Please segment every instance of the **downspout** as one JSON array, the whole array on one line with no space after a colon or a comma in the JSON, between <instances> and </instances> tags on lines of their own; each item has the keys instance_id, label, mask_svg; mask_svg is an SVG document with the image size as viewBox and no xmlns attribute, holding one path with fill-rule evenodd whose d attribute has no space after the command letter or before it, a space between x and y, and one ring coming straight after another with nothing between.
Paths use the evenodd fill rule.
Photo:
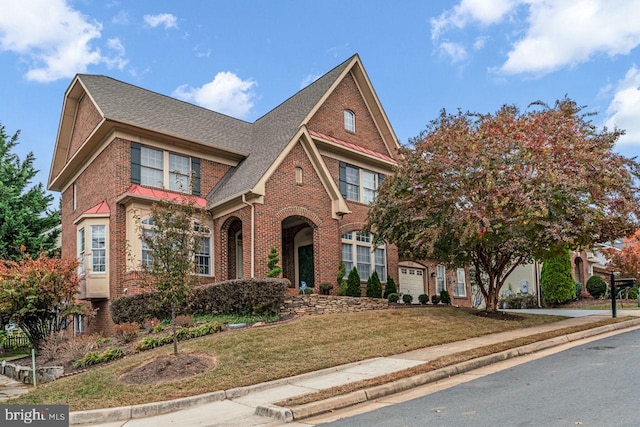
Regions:
<instances>
[{"instance_id":1,"label":"downspout","mask_svg":"<svg viewBox=\"0 0 640 427\"><path fill-rule=\"evenodd\" d=\"M247 205L251 207L251 232L250 230L251 238L251 253L250 258L251 274L251 278L255 278L255 268L254 264L255 252L255 208L254 203L250 203L246 201L246 194L242 194L242 202Z\"/></svg>"},{"instance_id":2,"label":"downspout","mask_svg":"<svg viewBox=\"0 0 640 427\"><path fill-rule=\"evenodd\" d=\"M539 266L538 261L534 261L534 276L537 299L537 301L538 307L542 307L541 293L539 275Z\"/></svg>"}]
</instances>

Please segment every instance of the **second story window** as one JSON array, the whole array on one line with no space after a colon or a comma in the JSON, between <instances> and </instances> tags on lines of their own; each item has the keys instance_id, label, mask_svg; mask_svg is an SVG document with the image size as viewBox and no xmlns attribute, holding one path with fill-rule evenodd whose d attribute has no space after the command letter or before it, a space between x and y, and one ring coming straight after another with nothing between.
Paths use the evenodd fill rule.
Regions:
<instances>
[{"instance_id":1,"label":"second story window","mask_svg":"<svg viewBox=\"0 0 640 427\"><path fill-rule=\"evenodd\" d=\"M347 131L355 133L356 129L355 124L355 114L353 111L349 110L344 110L344 127Z\"/></svg>"},{"instance_id":2,"label":"second story window","mask_svg":"<svg viewBox=\"0 0 640 427\"><path fill-rule=\"evenodd\" d=\"M131 183L152 187L163 188L179 192L200 195L200 159L145 146L137 143L131 143Z\"/></svg>"},{"instance_id":3,"label":"second story window","mask_svg":"<svg viewBox=\"0 0 640 427\"><path fill-rule=\"evenodd\" d=\"M343 196L348 200L369 204L374 203L378 188L381 183L384 179L384 175L344 163L340 161L340 189Z\"/></svg>"},{"instance_id":4,"label":"second story window","mask_svg":"<svg viewBox=\"0 0 640 427\"><path fill-rule=\"evenodd\" d=\"M91 252L92 256L91 261L93 272L106 272L106 227L103 225L91 225Z\"/></svg>"}]
</instances>

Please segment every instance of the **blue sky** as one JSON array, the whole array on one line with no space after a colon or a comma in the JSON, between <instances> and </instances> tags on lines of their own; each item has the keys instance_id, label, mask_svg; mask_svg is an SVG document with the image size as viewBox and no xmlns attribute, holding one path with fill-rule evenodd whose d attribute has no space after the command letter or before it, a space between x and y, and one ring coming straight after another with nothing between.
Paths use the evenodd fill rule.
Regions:
<instances>
[{"instance_id":1,"label":"blue sky","mask_svg":"<svg viewBox=\"0 0 640 427\"><path fill-rule=\"evenodd\" d=\"M458 0L454 1L244 0L213 1L123 0L0 0L0 95L0 121L9 135L21 129L19 155L34 151L39 182L47 182L65 91L76 73L102 74L252 122L353 54L358 52L399 140L403 144L418 134L444 108L453 112L458 108L483 113L494 112L504 104L514 104L523 109L537 99L550 104L566 95L598 114L591 119L599 126L617 127L627 130L615 150L630 157L640 154L640 0Z\"/></svg>"}]
</instances>

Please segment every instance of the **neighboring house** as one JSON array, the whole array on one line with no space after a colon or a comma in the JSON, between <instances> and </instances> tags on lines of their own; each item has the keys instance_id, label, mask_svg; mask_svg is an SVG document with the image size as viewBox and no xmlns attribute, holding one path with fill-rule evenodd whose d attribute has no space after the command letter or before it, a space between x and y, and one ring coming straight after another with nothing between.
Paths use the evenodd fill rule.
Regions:
<instances>
[{"instance_id":1,"label":"neighboring house","mask_svg":"<svg viewBox=\"0 0 640 427\"><path fill-rule=\"evenodd\" d=\"M608 281L609 274L607 266L608 261L599 247L588 251L579 252L575 251L571 253L572 275L575 282L582 284L582 295L588 295L586 284L588 279L594 275L599 275L604 279ZM500 291L500 296L503 297L512 294L529 294L536 295L540 306L543 304L542 297L540 290L540 279L542 267L542 262L535 262L519 266L509 275ZM602 247L614 247L616 246L605 245Z\"/></svg>"},{"instance_id":2,"label":"neighboring house","mask_svg":"<svg viewBox=\"0 0 640 427\"><path fill-rule=\"evenodd\" d=\"M134 272L148 255L139 236L139 226L149 228L148 214L153 201L180 199L187 189L210 214L210 223L204 225L200 252L195 255L204 282L266 276L269 249L275 247L281 255L282 275L298 287L303 280L310 288L321 283L335 283L340 261L358 268L363 284L375 269L384 283L390 274L404 293L434 293L436 288L447 287L456 305L470 305L468 279L464 271L446 271L444 267L418 260L400 260L394 245L375 245L371 235L362 232L369 205L375 198L378 186L396 163L398 142L358 55L353 56L251 124L104 76L77 74L66 92L50 174L48 189L62 192L62 255L79 257L82 282L79 298L90 303L98 313L88 330L110 332L113 326L109 315L108 300L137 291Z\"/></svg>"}]
</instances>

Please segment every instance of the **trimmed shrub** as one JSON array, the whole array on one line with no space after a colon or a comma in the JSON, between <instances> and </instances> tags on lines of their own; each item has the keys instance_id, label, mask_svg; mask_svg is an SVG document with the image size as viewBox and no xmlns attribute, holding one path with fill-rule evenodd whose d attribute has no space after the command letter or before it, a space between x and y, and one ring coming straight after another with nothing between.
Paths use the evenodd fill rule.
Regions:
<instances>
[{"instance_id":1,"label":"trimmed shrub","mask_svg":"<svg viewBox=\"0 0 640 427\"><path fill-rule=\"evenodd\" d=\"M399 297L397 293L392 293L387 296L387 298L388 302L393 303L397 303L399 299Z\"/></svg>"},{"instance_id":2,"label":"trimmed shrub","mask_svg":"<svg viewBox=\"0 0 640 427\"><path fill-rule=\"evenodd\" d=\"M426 305L429 301L429 296L426 294L421 294L418 296L418 300L421 304Z\"/></svg>"},{"instance_id":3,"label":"trimmed shrub","mask_svg":"<svg viewBox=\"0 0 640 427\"><path fill-rule=\"evenodd\" d=\"M301 290L299 292L299 294L302 295L309 295L313 294L314 288L312 288L308 287L303 290L305 291Z\"/></svg>"},{"instance_id":4,"label":"trimmed shrub","mask_svg":"<svg viewBox=\"0 0 640 427\"><path fill-rule=\"evenodd\" d=\"M569 249L563 249L562 253L543 262L540 281L541 293L544 298L545 304L562 304L575 299L576 287L572 276L571 257Z\"/></svg>"},{"instance_id":5,"label":"trimmed shrub","mask_svg":"<svg viewBox=\"0 0 640 427\"><path fill-rule=\"evenodd\" d=\"M239 279L195 287L186 307L181 310L177 315L210 314L267 315L278 314L284 301L284 294L290 282L286 279L272 278ZM110 306L112 320L117 324L129 322L143 323L145 319L170 317L170 311L162 307L158 307L154 292L130 296L126 296L115 299Z\"/></svg>"},{"instance_id":6,"label":"trimmed shrub","mask_svg":"<svg viewBox=\"0 0 640 427\"><path fill-rule=\"evenodd\" d=\"M635 286L628 289L628 298L631 299L637 299L638 297L638 286Z\"/></svg>"},{"instance_id":7,"label":"trimmed shrub","mask_svg":"<svg viewBox=\"0 0 640 427\"><path fill-rule=\"evenodd\" d=\"M176 316L176 325L182 327L190 327L194 325L194 319L192 315L178 315L180 316Z\"/></svg>"},{"instance_id":8,"label":"trimmed shrub","mask_svg":"<svg viewBox=\"0 0 640 427\"><path fill-rule=\"evenodd\" d=\"M582 296L582 291L583 287L582 283L579 282L575 282L576 292L576 300L580 299Z\"/></svg>"},{"instance_id":9,"label":"trimmed shrub","mask_svg":"<svg viewBox=\"0 0 640 427\"><path fill-rule=\"evenodd\" d=\"M382 298L382 286L376 271L373 272L367 281L366 296L372 298Z\"/></svg>"},{"instance_id":10,"label":"trimmed shrub","mask_svg":"<svg viewBox=\"0 0 640 427\"><path fill-rule=\"evenodd\" d=\"M405 304L411 304L413 300L413 296L410 294L403 294L402 299Z\"/></svg>"},{"instance_id":11,"label":"trimmed shrub","mask_svg":"<svg viewBox=\"0 0 640 427\"><path fill-rule=\"evenodd\" d=\"M272 247L268 256L268 261L267 266L269 271L265 277L271 278L278 277L282 272L282 268L278 264L279 260L280 261L278 252L276 248Z\"/></svg>"},{"instance_id":12,"label":"trimmed shrub","mask_svg":"<svg viewBox=\"0 0 640 427\"><path fill-rule=\"evenodd\" d=\"M499 301L499 306L509 309L531 309L538 308L536 296L531 294L513 294L504 298Z\"/></svg>"},{"instance_id":13,"label":"trimmed shrub","mask_svg":"<svg viewBox=\"0 0 640 427\"><path fill-rule=\"evenodd\" d=\"M329 283L321 283L319 286L320 293L323 295L330 295L332 288L333 290L333 285Z\"/></svg>"},{"instance_id":14,"label":"trimmed shrub","mask_svg":"<svg viewBox=\"0 0 640 427\"><path fill-rule=\"evenodd\" d=\"M349 274L347 281L347 286L346 295L354 297L361 297L362 293L360 281L360 277L356 267L353 267Z\"/></svg>"},{"instance_id":15,"label":"trimmed shrub","mask_svg":"<svg viewBox=\"0 0 640 427\"><path fill-rule=\"evenodd\" d=\"M440 293L440 302L447 305L451 304L451 299L450 295L447 291L443 289Z\"/></svg>"},{"instance_id":16,"label":"trimmed shrub","mask_svg":"<svg viewBox=\"0 0 640 427\"><path fill-rule=\"evenodd\" d=\"M388 298L389 295L393 293L397 293L397 287L392 277L388 275L387 280L384 291L384 298Z\"/></svg>"},{"instance_id":17,"label":"trimmed shrub","mask_svg":"<svg viewBox=\"0 0 640 427\"><path fill-rule=\"evenodd\" d=\"M607 291L608 286L604 279L597 275L592 275L588 280L586 286L587 290L592 297L596 298L600 298L604 297L604 296Z\"/></svg>"},{"instance_id":18,"label":"trimmed shrub","mask_svg":"<svg viewBox=\"0 0 640 427\"><path fill-rule=\"evenodd\" d=\"M439 304L440 302L440 296L436 294L434 294L431 298L432 303L435 304Z\"/></svg>"}]
</instances>

